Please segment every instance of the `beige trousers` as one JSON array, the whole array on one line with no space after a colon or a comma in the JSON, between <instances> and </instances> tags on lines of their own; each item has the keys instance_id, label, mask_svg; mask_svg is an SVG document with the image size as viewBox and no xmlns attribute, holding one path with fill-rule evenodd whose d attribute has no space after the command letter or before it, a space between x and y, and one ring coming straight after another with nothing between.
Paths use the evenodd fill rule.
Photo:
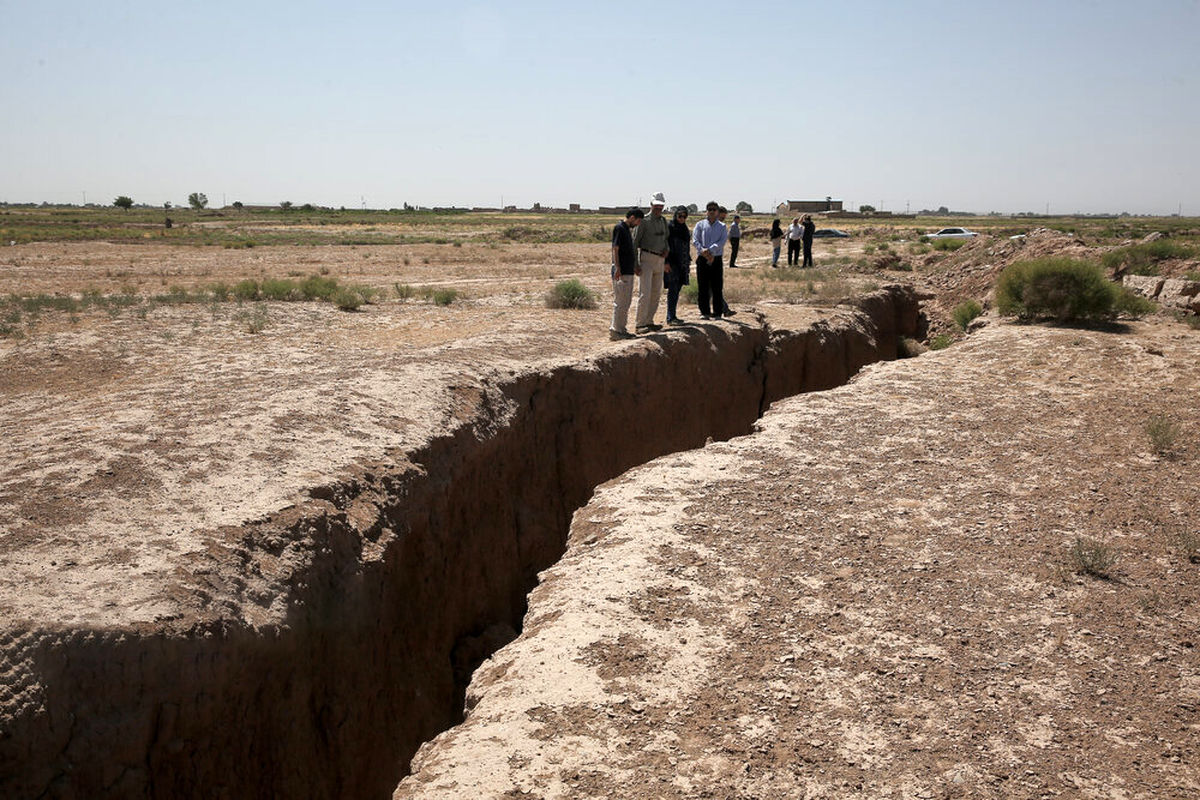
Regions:
<instances>
[{"instance_id":1,"label":"beige trousers","mask_svg":"<svg viewBox=\"0 0 1200 800\"><path fill-rule=\"evenodd\" d=\"M664 257L645 251L640 251L641 274L639 280L637 317L636 318L638 328L652 324L659 304L664 283Z\"/></svg>"},{"instance_id":2,"label":"beige trousers","mask_svg":"<svg viewBox=\"0 0 1200 800\"><path fill-rule=\"evenodd\" d=\"M613 282L614 298L612 319L610 327L610 331L625 333L627 329L628 312L632 301L634 281L634 275L623 275L617 272Z\"/></svg>"}]
</instances>

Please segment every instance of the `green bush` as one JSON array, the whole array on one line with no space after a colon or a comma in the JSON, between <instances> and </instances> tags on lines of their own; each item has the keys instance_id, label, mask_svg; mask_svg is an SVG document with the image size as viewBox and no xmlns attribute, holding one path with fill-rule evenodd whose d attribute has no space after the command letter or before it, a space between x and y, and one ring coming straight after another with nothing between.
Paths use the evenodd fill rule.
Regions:
<instances>
[{"instance_id":1,"label":"green bush","mask_svg":"<svg viewBox=\"0 0 1200 800\"><path fill-rule=\"evenodd\" d=\"M1062 257L1047 257L1033 260L1013 263L1001 273L996 286L996 302L998 311L1003 315L1026 320L1048 318L1061 322L1102 320L1113 318L1119 292L1117 286L1106 279L1100 267L1094 263Z\"/></svg>"},{"instance_id":2,"label":"green bush","mask_svg":"<svg viewBox=\"0 0 1200 800\"><path fill-rule=\"evenodd\" d=\"M933 250L940 251L954 251L960 248L966 244L968 240L959 238L940 238L932 241L931 245Z\"/></svg>"},{"instance_id":3,"label":"green bush","mask_svg":"<svg viewBox=\"0 0 1200 800\"><path fill-rule=\"evenodd\" d=\"M363 297L359 292L351 288L338 288L330 295L329 300L332 303L339 309L345 311L353 311L358 309L363 303Z\"/></svg>"},{"instance_id":4,"label":"green bush","mask_svg":"<svg viewBox=\"0 0 1200 800\"><path fill-rule=\"evenodd\" d=\"M415 296L416 290L412 285L399 283L398 282L393 285L393 288L397 298L401 300L408 300Z\"/></svg>"},{"instance_id":5,"label":"green bush","mask_svg":"<svg viewBox=\"0 0 1200 800\"><path fill-rule=\"evenodd\" d=\"M258 298L259 294L259 286L258 282L252 279L247 279L239 282L233 287L233 293L235 297L240 300L254 300Z\"/></svg>"},{"instance_id":6,"label":"green bush","mask_svg":"<svg viewBox=\"0 0 1200 800\"><path fill-rule=\"evenodd\" d=\"M929 340L928 346L930 350L938 350L945 349L953 343L953 338L948 334L940 334Z\"/></svg>"},{"instance_id":7,"label":"green bush","mask_svg":"<svg viewBox=\"0 0 1200 800\"><path fill-rule=\"evenodd\" d=\"M1100 263L1107 269L1114 272L1122 271L1137 275L1159 275L1158 265L1161 261L1192 258L1196 255L1196 248L1168 239L1159 239L1152 242L1121 247L1104 254Z\"/></svg>"},{"instance_id":8,"label":"green bush","mask_svg":"<svg viewBox=\"0 0 1200 800\"><path fill-rule=\"evenodd\" d=\"M336 279L324 277L319 275L312 275L304 280L299 287L300 292L306 300L329 300L337 292L338 284Z\"/></svg>"},{"instance_id":9,"label":"green bush","mask_svg":"<svg viewBox=\"0 0 1200 800\"><path fill-rule=\"evenodd\" d=\"M596 307L596 301L595 294L576 278L557 283L546 295L546 304L548 308L565 309L591 309Z\"/></svg>"},{"instance_id":10,"label":"green bush","mask_svg":"<svg viewBox=\"0 0 1200 800\"><path fill-rule=\"evenodd\" d=\"M1117 292L1114 302L1114 311L1118 314L1138 318L1146 316L1156 310L1157 306L1155 302L1130 290L1123 286L1116 286Z\"/></svg>"},{"instance_id":11,"label":"green bush","mask_svg":"<svg viewBox=\"0 0 1200 800\"><path fill-rule=\"evenodd\" d=\"M459 296L458 290L453 288L444 288L434 290L431 295L431 299L436 305L443 306L447 306L453 303Z\"/></svg>"},{"instance_id":12,"label":"green bush","mask_svg":"<svg viewBox=\"0 0 1200 800\"><path fill-rule=\"evenodd\" d=\"M299 287L294 281L283 279L265 279L260 286L260 292L263 298L269 300L281 301L296 300L303 296Z\"/></svg>"},{"instance_id":13,"label":"green bush","mask_svg":"<svg viewBox=\"0 0 1200 800\"><path fill-rule=\"evenodd\" d=\"M974 300L967 300L955 307L952 313L955 321L960 330L966 331L967 328L971 321L980 316L983 312L983 308L980 303Z\"/></svg>"}]
</instances>

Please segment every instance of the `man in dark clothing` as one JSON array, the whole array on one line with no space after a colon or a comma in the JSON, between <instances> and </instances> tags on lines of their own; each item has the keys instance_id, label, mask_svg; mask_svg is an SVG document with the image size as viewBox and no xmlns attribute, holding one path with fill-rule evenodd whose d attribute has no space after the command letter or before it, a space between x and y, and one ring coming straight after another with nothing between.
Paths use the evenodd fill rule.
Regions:
<instances>
[{"instance_id":1,"label":"man in dark clothing","mask_svg":"<svg viewBox=\"0 0 1200 800\"><path fill-rule=\"evenodd\" d=\"M699 290L698 305L703 320L720 319L724 312L722 255L727 239L727 231L725 225L718 220L720 206L713 200L706 205L706 218L698 222L693 229L693 244L698 255L696 261L698 286Z\"/></svg>"},{"instance_id":2,"label":"man in dark clothing","mask_svg":"<svg viewBox=\"0 0 1200 800\"><path fill-rule=\"evenodd\" d=\"M815 231L815 225L810 215L806 214L803 218L802 224L803 230L802 234L803 254L803 267L814 267L812 253L813 236Z\"/></svg>"},{"instance_id":3,"label":"man in dark clothing","mask_svg":"<svg viewBox=\"0 0 1200 800\"><path fill-rule=\"evenodd\" d=\"M741 235L740 224L740 215L735 214L733 218L733 223L730 227L728 233L728 240L730 247L730 252L729 267L732 269L736 268L736 261L738 255Z\"/></svg>"},{"instance_id":4,"label":"man in dark clothing","mask_svg":"<svg viewBox=\"0 0 1200 800\"><path fill-rule=\"evenodd\" d=\"M633 243L632 229L637 228L644 216L644 212L637 208L631 208L627 213L624 219L614 227L612 238L612 256L611 273L614 289L614 299L612 319L610 327L610 340L634 338L627 330L627 320L633 294L634 276L639 273L637 252Z\"/></svg>"}]
</instances>

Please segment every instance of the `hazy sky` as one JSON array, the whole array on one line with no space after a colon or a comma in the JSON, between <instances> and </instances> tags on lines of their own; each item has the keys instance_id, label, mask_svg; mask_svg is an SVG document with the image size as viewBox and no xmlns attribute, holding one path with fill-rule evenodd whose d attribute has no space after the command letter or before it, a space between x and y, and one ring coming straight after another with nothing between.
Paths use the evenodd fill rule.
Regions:
<instances>
[{"instance_id":1,"label":"hazy sky","mask_svg":"<svg viewBox=\"0 0 1200 800\"><path fill-rule=\"evenodd\" d=\"M121 193L140 203L184 203L190 191L206 192L211 204L292 202L336 206L597 204L633 203L661 189L670 203L747 200L760 209L782 199L836 198L896 211L941 207L978 211L1200 213L1200 0L1005 0L1001 2L801 1L732 3L410 2L73 2L0 0L0 201L110 202Z\"/></svg>"}]
</instances>

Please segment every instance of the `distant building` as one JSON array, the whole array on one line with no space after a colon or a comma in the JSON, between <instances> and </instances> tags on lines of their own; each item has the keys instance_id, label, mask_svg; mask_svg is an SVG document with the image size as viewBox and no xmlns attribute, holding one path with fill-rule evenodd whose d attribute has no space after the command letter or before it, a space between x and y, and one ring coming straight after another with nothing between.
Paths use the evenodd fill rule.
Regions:
<instances>
[{"instance_id":1,"label":"distant building","mask_svg":"<svg viewBox=\"0 0 1200 800\"><path fill-rule=\"evenodd\" d=\"M581 211L581 205L578 203L569 203L569 211L572 212L576 212L576 213Z\"/></svg>"},{"instance_id":2,"label":"distant building","mask_svg":"<svg viewBox=\"0 0 1200 800\"><path fill-rule=\"evenodd\" d=\"M782 215L792 213L808 213L839 212L844 210L842 200L835 200L828 197L823 200L789 200L777 206L777 213Z\"/></svg>"}]
</instances>

